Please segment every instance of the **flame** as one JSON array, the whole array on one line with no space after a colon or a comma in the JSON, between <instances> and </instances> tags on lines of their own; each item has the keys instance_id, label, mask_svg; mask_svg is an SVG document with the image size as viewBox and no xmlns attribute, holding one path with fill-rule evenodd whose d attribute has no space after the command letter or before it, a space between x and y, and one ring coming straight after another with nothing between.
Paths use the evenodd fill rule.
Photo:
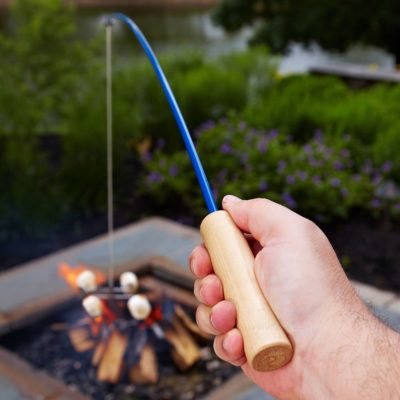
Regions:
<instances>
[{"instance_id":1,"label":"flame","mask_svg":"<svg viewBox=\"0 0 400 400\"><path fill-rule=\"evenodd\" d=\"M90 327L91 331L93 336L95 337L99 336L103 322L103 316L99 316L92 319L91 318Z\"/></svg>"},{"instance_id":2,"label":"flame","mask_svg":"<svg viewBox=\"0 0 400 400\"><path fill-rule=\"evenodd\" d=\"M90 325L91 332L94 337L98 337L100 334L103 325L110 325L117 319L117 315L114 313L112 311L108 306L105 301L102 301L102 315L94 318L91 318Z\"/></svg>"},{"instance_id":3,"label":"flame","mask_svg":"<svg viewBox=\"0 0 400 400\"><path fill-rule=\"evenodd\" d=\"M95 273L97 285L101 285L105 283L106 279L105 275L99 270L95 270L84 265L80 265L73 267L65 262L61 262L58 267L58 273L60 277L64 279L67 284L74 289L78 289L77 288L76 280L80 273L86 270L90 270Z\"/></svg>"}]
</instances>

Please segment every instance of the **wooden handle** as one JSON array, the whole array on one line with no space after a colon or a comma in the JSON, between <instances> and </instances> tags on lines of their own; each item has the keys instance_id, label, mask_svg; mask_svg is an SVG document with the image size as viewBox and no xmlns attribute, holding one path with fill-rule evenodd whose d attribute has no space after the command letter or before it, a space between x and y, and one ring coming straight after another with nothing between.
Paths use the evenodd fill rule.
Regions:
<instances>
[{"instance_id":1,"label":"wooden handle","mask_svg":"<svg viewBox=\"0 0 400 400\"><path fill-rule=\"evenodd\" d=\"M254 257L246 239L226 211L218 211L208 215L203 221L200 228L203 240L211 258L215 272L223 284L225 298L235 304L237 311L237 326L244 339L244 349L247 360L256 371L270 371L280 368L289 362L293 354L293 349L290 342L270 307L259 286L254 273Z\"/></svg>"}]
</instances>

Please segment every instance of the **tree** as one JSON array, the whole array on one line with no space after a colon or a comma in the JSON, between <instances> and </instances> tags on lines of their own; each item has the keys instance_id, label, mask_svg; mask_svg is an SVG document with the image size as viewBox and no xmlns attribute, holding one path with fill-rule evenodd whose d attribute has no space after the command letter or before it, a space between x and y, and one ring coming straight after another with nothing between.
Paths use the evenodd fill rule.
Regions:
<instances>
[{"instance_id":1,"label":"tree","mask_svg":"<svg viewBox=\"0 0 400 400\"><path fill-rule=\"evenodd\" d=\"M8 32L0 33L0 134L27 135L42 133L56 132L59 128L63 108L68 101L75 96L84 80L82 75L91 66L89 62L94 53L91 51L92 45L85 45L77 40L73 8L64 4L61 0L17 0L12 3L10 14L12 25Z\"/></svg>"},{"instance_id":2,"label":"tree","mask_svg":"<svg viewBox=\"0 0 400 400\"><path fill-rule=\"evenodd\" d=\"M317 43L322 47L328 50L343 52L351 45L355 44L372 45L385 49L394 55L398 63L400 63L400 6L399 0L348 0L344 2L333 0L222 0L216 8L214 16L215 21L229 31L234 31L246 26L254 26L255 31L250 43L266 43L274 53L285 52L291 42L302 43L307 46L313 43Z\"/></svg>"}]
</instances>

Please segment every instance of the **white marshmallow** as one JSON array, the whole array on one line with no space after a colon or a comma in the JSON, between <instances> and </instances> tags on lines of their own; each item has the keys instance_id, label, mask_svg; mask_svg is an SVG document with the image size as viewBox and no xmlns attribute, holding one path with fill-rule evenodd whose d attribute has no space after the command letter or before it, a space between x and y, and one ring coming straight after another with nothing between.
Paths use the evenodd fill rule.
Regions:
<instances>
[{"instance_id":1,"label":"white marshmallow","mask_svg":"<svg viewBox=\"0 0 400 400\"><path fill-rule=\"evenodd\" d=\"M100 299L94 295L90 295L83 299L82 304L86 312L92 317L98 317L102 315L103 308L102 303Z\"/></svg>"},{"instance_id":2,"label":"white marshmallow","mask_svg":"<svg viewBox=\"0 0 400 400\"><path fill-rule=\"evenodd\" d=\"M96 278L95 274L91 271L89 270L85 270L78 275L76 279L76 283L78 287L86 293L95 291L97 288Z\"/></svg>"},{"instance_id":3,"label":"white marshmallow","mask_svg":"<svg viewBox=\"0 0 400 400\"><path fill-rule=\"evenodd\" d=\"M135 295L129 298L127 305L129 310L129 311L133 318L137 319L138 320L143 320L147 318L150 314L151 312L151 305L149 301L145 296L141 295Z\"/></svg>"},{"instance_id":4,"label":"white marshmallow","mask_svg":"<svg viewBox=\"0 0 400 400\"><path fill-rule=\"evenodd\" d=\"M121 274L120 279L120 286L124 293L132 294L137 292L139 288L139 282L137 276L132 272L125 272Z\"/></svg>"}]
</instances>

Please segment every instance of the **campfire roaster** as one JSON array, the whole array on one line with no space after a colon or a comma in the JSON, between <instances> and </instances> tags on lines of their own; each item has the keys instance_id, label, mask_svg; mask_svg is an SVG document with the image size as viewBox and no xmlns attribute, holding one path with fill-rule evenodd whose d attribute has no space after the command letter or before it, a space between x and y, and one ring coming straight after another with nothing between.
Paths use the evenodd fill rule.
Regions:
<instances>
[{"instance_id":1,"label":"campfire roaster","mask_svg":"<svg viewBox=\"0 0 400 400\"><path fill-rule=\"evenodd\" d=\"M287 364L292 357L293 349L289 340L258 284L254 272L254 256L243 234L234 223L228 213L217 208L205 173L184 119L171 89L160 65L150 45L137 25L128 17L121 13L114 13L106 19L106 33L109 51L108 60L108 125L111 126L111 43L111 34L114 21L118 20L126 24L136 37L147 56L155 72L169 103L190 158L204 198L209 214L203 221L200 227L202 238L209 253L216 273L221 280L223 284L225 298L233 302L237 310L237 325L244 339L244 349L247 360L257 371L269 371L277 369Z\"/></svg>"}]
</instances>

